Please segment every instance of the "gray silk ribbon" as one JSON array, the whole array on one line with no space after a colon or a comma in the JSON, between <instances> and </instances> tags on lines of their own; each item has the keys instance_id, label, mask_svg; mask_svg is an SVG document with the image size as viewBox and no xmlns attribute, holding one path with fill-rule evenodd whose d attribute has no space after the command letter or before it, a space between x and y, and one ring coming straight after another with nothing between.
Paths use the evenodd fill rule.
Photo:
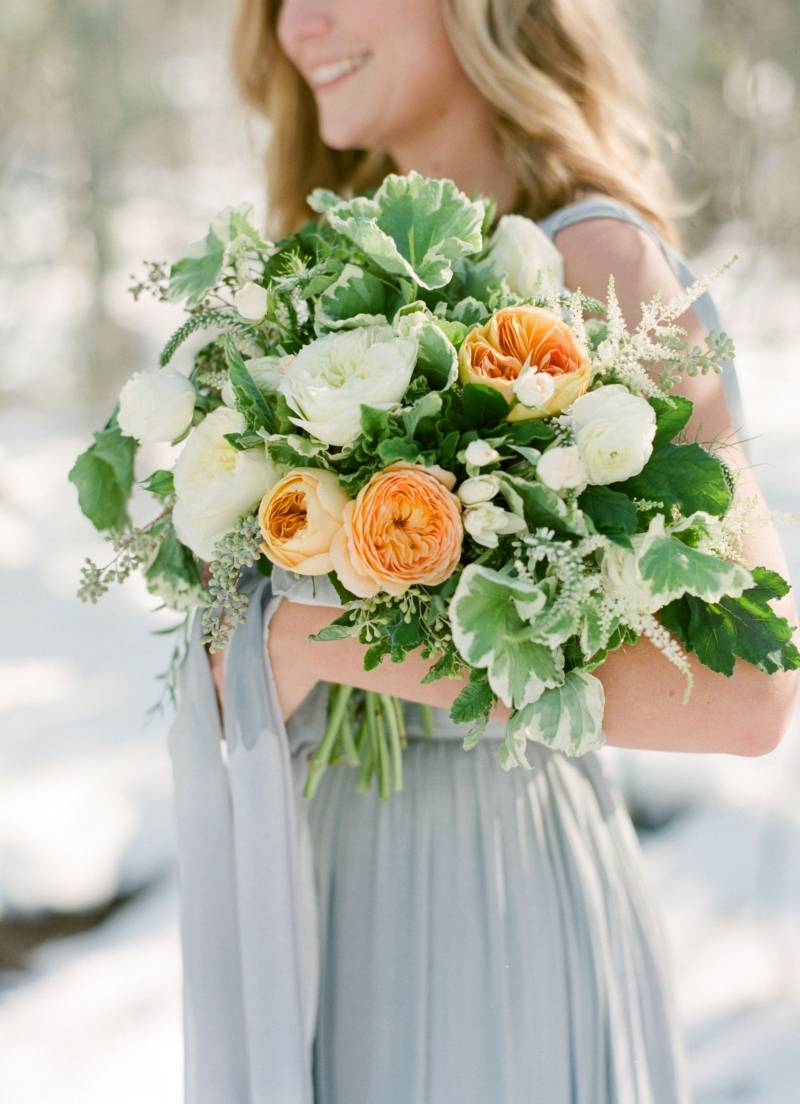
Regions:
<instances>
[{"instance_id":1,"label":"gray silk ribbon","mask_svg":"<svg viewBox=\"0 0 800 1104\"><path fill-rule=\"evenodd\" d=\"M251 597L245 620L236 627L226 653L224 743L209 661L202 643L198 610L193 612L188 653L178 675L179 707L168 737L176 805L183 977L185 1104L312 1104L311 1051L315 1013L315 911L310 900L311 884L304 815L298 816L298 773L293 765L289 736L278 705L274 681L266 652L264 630L280 600L268 580L253 569L242 577L239 588Z\"/></svg>"}]
</instances>

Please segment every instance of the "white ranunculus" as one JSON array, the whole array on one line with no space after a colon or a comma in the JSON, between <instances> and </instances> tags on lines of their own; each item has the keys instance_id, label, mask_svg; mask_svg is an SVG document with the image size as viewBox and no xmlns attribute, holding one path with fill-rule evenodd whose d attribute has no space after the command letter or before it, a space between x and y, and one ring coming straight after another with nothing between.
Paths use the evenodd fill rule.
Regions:
<instances>
[{"instance_id":1,"label":"white ranunculus","mask_svg":"<svg viewBox=\"0 0 800 1104\"><path fill-rule=\"evenodd\" d=\"M489 501L500 491L500 477L492 473L471 477L462 482L456 492L463 505L470 506Z\"/></svg>"},{"instance_id":2,"label":"white ranunculus","mask_svg":"<svg viewBox=\"0 0 800 1104\"><path fill-rule=\"evenodd\" d=\"M202 559L212 560L215 542L232 529L240 518L255 508L267 490L277 482L278 474L269 462L265 448L260 447L243 451L236 450L224 437L224 433L243 432L247 426L243 415L225 406L219 406L205 417L189 436L174 466L174 483L176 502L173 512L173 522L178 538Z\"/></svg>"},{"instance_id":3,"label":"white ranunculus","mask_svg":"<svg viewBox=\"0 0 800 1104\"><path fill-rule=\"evenodd\" d=\"M547 487L556 491L571 489L584 489L587 484L587 473L578 449L574 446L558 447L550 447L539 459L537 465L537 478Z\"/></svg>"},{"instance_id":4,"label":"white ranunculus","mask_svg":"<svg viewBox=\"0 0 800 1104\"><path fill-rule=\"evenodd\" d=\"M143 442L170 441L182 434L191 424L196 398L194 385L179 371L169 368L147 373L136 372L121 389L119 400L118 424L125 434Z\"/></svg>"},{"instance_id":5,"label":"white ranunculus","mask_svg":"<svg viewBox=\"0 0 800 1104\"><path fill-rule=\"evenodd\" d=\"M589 484L598 485L610 484L627 479L641 472L651 455L656 428L655 411L645 399L630 392L621 384L610 384L589 392L576 400L568 410L574 433L575 442L587 471Z\"/></svg>"},{"instance_id":6,"label":"white ranunculus","mask_svg":"<svg viewBox=\"0 0 800 1104\"><path fill-rule=\"evenodd\" d=\"M263 318L267 307L267 292L265 288L253 282L247 282L234 296L234 304L240 316L249 321L258 322Z\"/></svg>"},{"instance_id":7,"label":"white ranunculus","mask_svg":"<svg viewBox=\"0 0 800 1104\"><path fill-rule=\"evenodd\" d=\"M491 241L488 257L494 270L500 275L505 276L512 291L523 298L534 298L553 288L559 288L563 285L564 273L563 257L547 235L531 220L523 216L512 214L501 217Z\"/></svg>"},{"instance_id":8,"label":"white ranunculus","mask_svg":"<svg viewBox=\"0 0 800 1104\"><path fill-rule=\"evenodd\" d=\"M329 445L343 446L352 442L360 433L360 408L362 404L385 410L400 402L410 382L417 355L417 341L412 338L398 338L391 326L377 325L323 335L299 351L281 382L280 389L294 414L291 420L315 437Z\"/></svg>"},{"instance_id":9,"label":"white ranunculus","mask_svg":"<svg viewBox=\"0 0 800 1104\"><path fill-rule=\"evenodd\" d=\"M518 532L526 528L526 522L517 515L488 502L466 508L463 515L463 523L466 530L477 543L489 548L497 547L499 537Z\"/></svg>"},{"instance_id":10,"label":"white ranunculus","mask_svg":"<svg viewBox=\"0 0 800 1104\"><path fill-rule=\"evenodd\" d=\"M465 450L465 460L466 464L472 467L481 467L499 460L499 452L495 449L487 442L481 439L476 439L468 444Z\"/></svg>"},{"instance_id":11,"label":"white ranunculus","mask_svg":"<svg viewBox=\"0 0 800 1104\"><path fill-rule=\"evenodd\" d=\"M513 382L513 390L516 397L524 406L533 407L541 406L552 397L555 387L554 379L548 372L539 372L532 368L526 368Z\"/></svg>"}]
</instances>

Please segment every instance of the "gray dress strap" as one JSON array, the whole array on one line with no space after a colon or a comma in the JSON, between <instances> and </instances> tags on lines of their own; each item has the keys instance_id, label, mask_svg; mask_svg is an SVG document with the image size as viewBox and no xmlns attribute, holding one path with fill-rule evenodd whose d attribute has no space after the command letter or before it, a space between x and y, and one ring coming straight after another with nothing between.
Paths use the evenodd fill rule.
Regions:
<instances>
[{"instance_id":1,"label":"gray dress strap","mask_svg":"<svg viewBox=\"0 0 800 1104\"><path fill-rule=\"evenodd\" d=\"M576 201L557 210L539 221L538 225L552 240L559 231L578 222L594 219L614 219L635 225L643 230L658 244L683 287L688 287L696 278L682 257L637 210L609 197L593 197ZM722 366L722 383L733 426L740 438L746 437L742 400L735 363L726 360ZM722 331L722 327L716 305L710 293L706 291L694 304L693 309L701 326L707 331Z\"/></svg>"}]
</instances>

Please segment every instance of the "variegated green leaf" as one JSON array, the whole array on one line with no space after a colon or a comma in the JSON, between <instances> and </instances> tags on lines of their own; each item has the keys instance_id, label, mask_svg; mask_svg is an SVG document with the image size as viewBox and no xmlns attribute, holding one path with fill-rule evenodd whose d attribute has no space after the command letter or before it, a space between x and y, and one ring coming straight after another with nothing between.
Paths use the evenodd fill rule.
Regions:
<instances>
[{"instance_id":1,"label":"variegated green leaf","mask_svg":"<svg viewBox=\"0 0 800 1104\"><path fill-rule=\"evenodd\" d=\"M558 685L563 679L563 653L536 641L526 620L542 607L545 597L539 587L523 580L515 580L483 566L468 565L462 574L452 600L449 613L455 645L461 656L474 667L486 668L491 688L505 704L518 708L537 699L546 688Z\"/></svg>"},{"instance_id":2,"label":"variegated green leaf","mask_svg":"<svg viewBox=\"0 0 800 1104\"><path fill-rule=\"evenodd\" d=\"M654 518L638 556L638 566L642 577L655 598L665 605L685 594L690 594L710 602L716 602L724 596L738 597L754 583L751 573L742 566L702 552L683 543L678 537L665 532L663 515Z\"/></svg>"},{"instance_id":3,"label":"variegated green leaf","mask_svg":"<svg viewBox=\"0 0 800 1104\"><path fill-rule=\"evenodd\" d=\"M562 685L544 691L538 699L513 714L509 719L503 744L506 767L526 764L523 747L528 740L540 743L571 756L581 756L600 747L606 742L602 727L604 708L604 691L602 683L596 677L574 669L567 673Z\"/></svg>"}]
</instances>

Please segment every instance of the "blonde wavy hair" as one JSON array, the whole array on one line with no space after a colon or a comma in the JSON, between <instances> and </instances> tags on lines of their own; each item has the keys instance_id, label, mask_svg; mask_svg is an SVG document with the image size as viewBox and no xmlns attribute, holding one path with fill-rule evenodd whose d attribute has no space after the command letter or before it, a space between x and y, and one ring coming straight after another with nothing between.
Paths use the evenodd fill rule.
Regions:
<instances>
[{"instance_id":1,"label":"blonde wavy hair","mask_svg":"<svg viewBox=\"0 0 800 1104\"><path fill-rule=\"evenodd\" d=\"M637 209L673 244L678 244L672 217L677 209L661 157L650 86L620 16L616 0L441 0L445 26L461 66L495 110L498 138L519 185L514 210L538 220L586 191L603 193ZM389 156L381 151L333 150L320 137L313 93L281 47L275 31L281 0L240 0L232 44L234 75L242 97L268 119L271 131L265 158L271 235L280 238L314 217L304 198L318 185L348 196L378 185L387 172L398 171Z\"/></svg>"}]
</instances>

